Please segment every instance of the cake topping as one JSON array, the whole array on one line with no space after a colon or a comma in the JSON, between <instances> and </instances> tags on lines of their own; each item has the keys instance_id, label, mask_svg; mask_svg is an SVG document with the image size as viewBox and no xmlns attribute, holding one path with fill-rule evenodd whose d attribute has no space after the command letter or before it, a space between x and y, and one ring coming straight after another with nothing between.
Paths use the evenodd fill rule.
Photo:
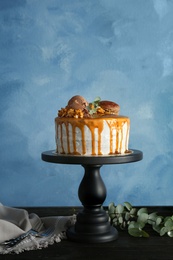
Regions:
<instances>
[{"instance_id":1,"label":"cake topping","mask_svg":"<svg viewBox=\"0 0 173 260\"><path fill-rule=\"evenodd\" d=\"M75 95L69 100L67 106L64 108L60 108L62 109L58 111L58 117L78 118L85 118L89 117L89 114L87 109L88 103L85 98L79 95Z\"/></svg>"},{"instance_id":2,"label":"cake topping","mask_svg":"<svg viewBox=\"0 0 173 260\"><path fill-rule=\"evenodd\" d=\"M80 109L81 110L87 109L86 108L88 104L88 103L85 99L84 97L77 95L75 96L73 96L68 102L67 108L69 109L71 108L76 110Z\"/></svg>"},{"instance_id":3,"label":"cake topping","mask_svg":"<svg viewBox=\"0 0 173 260\"><path fill-rule=\"evenodd\" d=\"M85 98L79 95L75 95L77 96L73 96L68 102L67 106L58 111L58 117L78 118L91 118L98 117L106 115L116 115L116 117L119 113L120 108L119 105L111 101L103 100L102 102L100 97L95 98L93 102L92 103L88 103Z\"/></svg>"},{"instance_id":4,"label":"cake topping","mask_svg":"<svg viewBox=\"0 0 173 260\"><path fill-rule=\"evenodd\" d=\"M88 107L87 105L87 110L88 110L90 115L97 114L97 110L101 107L99 107L99 103L101 100L101 98L100 97L96 97L92 103L89 103Z\"/></svg>"},{"instance_id":5,"label":"cake topping","mask_svg":"<svg viewBox=\"0 0 173 260\"><path fill-rule=\"evenodd\" d=\"M99 105L105 112L105 114L112 114L117 115L119 114L120 106L117 104L111 101L109 101L103 100L105 101L101 101L100 100Z\"/></svg>"}]
</instances>

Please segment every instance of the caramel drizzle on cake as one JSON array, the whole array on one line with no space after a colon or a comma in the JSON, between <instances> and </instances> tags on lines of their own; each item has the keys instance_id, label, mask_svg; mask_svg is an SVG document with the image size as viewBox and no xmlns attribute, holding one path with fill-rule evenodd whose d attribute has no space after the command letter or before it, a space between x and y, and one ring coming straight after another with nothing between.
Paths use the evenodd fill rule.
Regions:
<instances>
[{"instance_id":1,"label":"caramel drizzle on cake","mask_svg":"<svg viewBox=\"0 0 173 260\"><path fill-rule=\"evenodd\" d=\"M124 152L128 152L128 143L130 124L130 118L118 116L113 119L112 117L92 118L93 119L88 118L88 119L84 118L80 119L70 118L55 118L56 126L56 133L57 153L66 154L80 155L81 154L78 150L77 144L76 131L77 127L80 131L81 135L82 153L84 156L86 153L86 126L89 130L91 135L91 148L92 150L91 155L102 155L102 135L105 121L109 129L109 137L110 141L109 150L109 154L120 154L123 146L126 148ZM69 132L70 134L69 128L73 129L72 130L72 147L70 144L70 137ZM98 136L98 145L96 145L96 136ZM67 145L67 151L65 151L65 146L64 148L65 142ZM64 135L63 129L64 127L67 135ZM97 130L98 134L95 134ZM124 135L124 130L125 132L125 138Z\"/></svg>"}]
</instances>

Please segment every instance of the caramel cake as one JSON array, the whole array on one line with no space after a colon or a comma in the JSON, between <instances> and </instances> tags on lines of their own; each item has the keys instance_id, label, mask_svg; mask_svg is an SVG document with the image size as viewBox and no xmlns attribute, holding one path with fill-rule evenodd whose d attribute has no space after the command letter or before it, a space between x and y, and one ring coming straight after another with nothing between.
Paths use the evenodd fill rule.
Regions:
<instances>
[{"instance_id":1,"label":"caramel cake","mask_svg":"<svg viewBox=\"0 0 173 260\"><path fill-rule=\"evenodd\" d=\"M100 98L96 98L93 103L88 103L83 97L79 96L73 96L69 101L66 107L58 111L58 117L55 118L55 127L56 149L56 153L60 154L83 155L107 155L124 154L129 153L128 146L129 141L130 119L125 116L120 116L119 113L120 108L119 105L111 101L101 101Z\"/></svg>"}]
</instances>

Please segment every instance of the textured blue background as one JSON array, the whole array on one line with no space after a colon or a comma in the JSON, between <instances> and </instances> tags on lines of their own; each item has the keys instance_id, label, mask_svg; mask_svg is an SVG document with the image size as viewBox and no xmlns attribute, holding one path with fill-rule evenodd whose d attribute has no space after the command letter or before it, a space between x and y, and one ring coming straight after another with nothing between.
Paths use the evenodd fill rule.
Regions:
<instances>
[{"instance_id":1,"label":"textured blue background","mask_svg":"<svg viewBox=\"0 0 173 260\"><path fill-rule=\"evenodd\" d=\"M0 202L7 205L17 206L80 205L77 193L78 186L83 176L83 170L82 166L56 165L41 161L41 151L55 149L54 122L58 109L65 106L68 99L75 94L82 95L91 101L97 96L117 102L121 107L121 114L129 116L131 120L130 148L142 150L145 158L140 162L120 165L109 165L101 167L101 174L107 188L107 197L105 205L112 201L116 203L130 202L134 205L173 205L173 74L173 1L167 0L72 0L0 0L0 127Z\"/></svg>"}]
</instances>

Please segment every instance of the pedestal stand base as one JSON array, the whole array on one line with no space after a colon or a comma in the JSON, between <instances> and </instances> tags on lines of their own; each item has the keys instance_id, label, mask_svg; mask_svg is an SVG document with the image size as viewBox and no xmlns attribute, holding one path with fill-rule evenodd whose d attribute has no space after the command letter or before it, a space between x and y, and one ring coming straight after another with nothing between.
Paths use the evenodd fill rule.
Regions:
<instances>
[{"instance_id":1,"label":"pedestal stand base","mask_svg":"<svg viewBox=\"0 0 173 260\"><path fill-rule=\"evenodd\" d=\"M75 227L71 227L67 232L67 237L72 241L79 242L96 243L103 243L112 241L117 239L118 237L118 233L116 229L112 227L110 227L110 231L106 233L100 234L89 234L91 233L86 234L78 233L75 231Z\"/></svg>"},{"instance_id":2,"label":"pedestal stand base","mask_svg":"<svg viewBox=\"0 0 173 260\"><path fill-rule=\"evenodd\" d=\"M111 226L108 220L108 217L105 211L101 209L84 209L84 210L77 214L77 220L76 225L67 230L67 236L70 240L75 241L81 242L96 243L109 242L117 239L118 237L118 232L115 228Z\"/></svg>"}]
</instances>

